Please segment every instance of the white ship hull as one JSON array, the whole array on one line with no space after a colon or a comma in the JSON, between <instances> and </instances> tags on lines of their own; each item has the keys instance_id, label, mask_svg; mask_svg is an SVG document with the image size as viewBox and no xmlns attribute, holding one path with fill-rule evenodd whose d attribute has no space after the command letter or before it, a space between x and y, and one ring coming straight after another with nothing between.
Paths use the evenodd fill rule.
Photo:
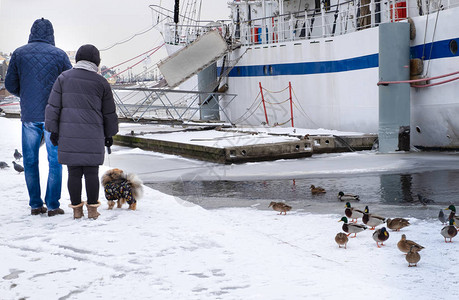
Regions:
<instances>
[{"instance_id":1,"label":"white ship hull","mask_svg":"<svg viewBox=\"0 0 459 300\"><path fill-rule=\"evenodd\" d=\"M265 88L274 92L285 89L291 83L294 93L293 100L300 108L293 107L294 126L302 128L319 128L370 133L378 133L378 67L328 73L324 72L304 75L250 76L229 76L228 80L229 92L239 95L229 106L230 120L236 120L245 114L260 93L259 83ZM242 69L251 66L346 61L378 54L379 44L379 28L376 27L339 36L316 39L285 42L274 47L252 46L244 46L232 53L234 59L247 51L231 73L237 74L237 67ZM427 88L411 88L411 142L413 146L432 148L459 148L459 80L441 85ZM459 28L459 7L445 11L441 11L438 19L434 42L455 39L459 41L459 33L453 28ZM430 74L441 75L459 71L459 55L452 57L444 57L425 61L426 65L430 64ZM291 113L288 101L281 105L266 104L267 116L270 124L276 123L291 127ZM427 16L420 16L413 19L417 32L416 37L412 42L412 47L423 45ZM239 120L251 125L259 125L266 121L264 109L260 106L254 114L244 120ZM432 28L436 18L435 14L430 16L427 37L432 38ZM289 97L288 90L279 95L270 94L281 101ZM426 47L425 51L429 52L431 47Z\"/></svg>"},{"instance_id":2,"label":"white ship hull","mask_svg":"<svg viewBox=\"0 0 459 300\"><path fill-rule=\"evenodd\" d=\"M359 31L356 24L357 12L351 17L335 14L336 34L326 33L333 25L333 14L328 13L329 22L322 6L322 15L315 16L315 21L323 24L311 31L311 36L299 38L300 25L293 28L294 19L298 25L299 16L295 19L293 14L282 19L269 18L257 19L253 12L263 9L264 13L275 8L276 2L286 10L294 3L303 5L305 1L267 1L234 2L232 17L235 22L235 6L241 14L241 21L233 24L241 24L239 36L243 46L229 53L229 61L237 61L226 79L229 94L237 94L237 98L225 104L225 98L221 99L222 106L226 109L227 121L238 124L280 126L292 126L313 129L317 128L368 133L378 133L379 121L379 96L377 84L379 80L378 55L379 49L379 28L375 23L375 14L371 14L371 26ZM423 88L411 87L411 145L426 148L459 149L459 80ZM450 46L451 41L459 42L459 3L448 2L447 9L434 10L423 7L424 11L430 10L430 14L422 13L417 1L409 1L407 15L412 18L416 31L416 37L410 41L411 58L424 58L424 77L433 77L459 71L459 52L454 53ZM392 12L385 11L381 2L381 23L390 21ZM252 20L244 29L242 19L244 15L243 5L247 6L245 17L252 11ZM312 27L310 16L306 15L305 28ZM348 29L353 21L354 31ZM250 3L259 9L252 10ZM281 21L286 21L281 28ZM289 83L292 88L290 94Z\"/></svg>"}]
</instances>

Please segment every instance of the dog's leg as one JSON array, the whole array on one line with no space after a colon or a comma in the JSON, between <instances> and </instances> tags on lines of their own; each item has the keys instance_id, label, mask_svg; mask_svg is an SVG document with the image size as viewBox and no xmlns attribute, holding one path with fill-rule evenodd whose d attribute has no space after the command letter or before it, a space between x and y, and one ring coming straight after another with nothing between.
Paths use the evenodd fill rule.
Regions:
<instances>
[{"instance_id":1,"label":"dog's leg","mask_svg":"<svg viewBox=\"0 0 459 300\"><path fill-rule=\"evenodd\" d=\"M109 200L108 203L108 208L109 210L113 209L114 205L115 205L115 201L111 200Z\"/></svg>"},{"instance_id":2,"label":"dog's leg","mask_svg":"<svg viewBox=\"0 0 459 300\"><path fill-rule=\"evenodd\" d=\"M123 203L122 200L123 199L118 199L117 202L117 208L121 208Z\"/></svg>"},{"instance_id":3,"label":"dog's leg","mask_svg":"<svg viewBox=\"0 0 459 300\"><path fill-rule=\"evenodd\" d=\"M129 205L129 209L132 210L136 210L136 202L133 202L133 203Z\"/></svg>"}]
</instances>

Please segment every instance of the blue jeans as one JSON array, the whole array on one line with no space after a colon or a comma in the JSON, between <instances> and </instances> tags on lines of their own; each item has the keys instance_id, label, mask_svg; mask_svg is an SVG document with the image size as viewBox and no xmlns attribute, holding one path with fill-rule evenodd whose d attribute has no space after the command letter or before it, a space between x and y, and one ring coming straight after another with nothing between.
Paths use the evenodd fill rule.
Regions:
<instances>
[{"instance_id":1,"label":"blue jeans","mask_svg":"<svg viewBox=\"0 0 459 300\"><path fill-rule=\"evenodd\" d=\"M29 204L32 209L43 207L43 201L41 197L39 165L39 150L42 137L44 135L45 142L48 155L49 171L45 198L45 202L48 210L58 209L60 205L59 201L61 196L62 176L62 165L58 163L58 147L51 144L50 137L50 133L44 129L44 122L22 122L22 145L24 169L26 183L30 199Z\"/></svg>"}]
</instances>

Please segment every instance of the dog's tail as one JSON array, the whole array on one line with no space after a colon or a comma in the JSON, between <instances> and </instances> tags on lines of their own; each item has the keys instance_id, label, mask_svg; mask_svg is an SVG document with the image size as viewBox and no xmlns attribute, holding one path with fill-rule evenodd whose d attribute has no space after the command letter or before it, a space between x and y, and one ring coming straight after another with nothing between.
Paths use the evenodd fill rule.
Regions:
<instances>
[{"instance_id":1,"label":"dog's tail","mask_svg":"<svg viewBox=\"0 0 459 300\"><path fill-rule=\"evenodd\" d=\"M130 173L127 175L127 179L130 184L132 188L132 192L135 199L138 199L142 197L143 192L143 188L141 179L135 174Z\"/></svg>"}]
</instances>

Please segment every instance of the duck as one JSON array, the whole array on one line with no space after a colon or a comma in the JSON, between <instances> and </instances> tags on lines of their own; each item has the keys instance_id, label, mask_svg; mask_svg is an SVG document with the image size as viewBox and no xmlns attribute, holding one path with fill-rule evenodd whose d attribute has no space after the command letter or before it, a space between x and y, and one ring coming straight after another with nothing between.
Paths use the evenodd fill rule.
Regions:
<instances>
[{"instance_id":1,"label":"duck","mask_svg":"<svg viewBox=\"0 0 459 300\"><path fill-rule=\"evenodd\" d=\"M370 230L374 230L376 226L380 225L384 223L386 219L383 217L375 215L369 213L369 209L368 206L366 206L362 218L363 223L371 227Z\"/></svg>"},{"instance_id":2,"label":"duck","mask_svg":"<svg viewBox=\"0 0 459 300\"><path fill-rule=\"evenodd\" d=\"M344 232L348 233L347 236L352 235L350 234L354 233L354 236L350 238L355 238L357 233L361 232L367 229L367 226L366 226L362 224L349 224L347 217L343 217L337 222L344 222L342 229Z\"/></svg>"},{"instance_id":3,"label":"duck","mask_svg":"<svg viewBox=\"0 0 459 300\"><path fill-rule=\"evenodd\" d=\"M383 244L389 237L389 233L386 229L386 227L382 227L374 232L373 234L373 238L376 242L377 243L377 247L380 248L379 242L382 246L385 244Z\"/></svg>"},{"instance_id":4,"label":"duck","mask_svg":"<svg viewBox=\"0 0 459 300\"><path fill-rule=\"evenodd\" d=\"M411 246L409 251L406 256L406 260L409 264L408 267L416 267L418 262L420 261L420 255L416 249L415 245ZM415 265L412 265L413 264Z\"/></svg>"},{"instance_id":5,"label":"duck","mask_svg":"<svg viewBox=\"0 0 459 300\"><path fill-rule=\"evenodd\" d=\"M335 240L338 245L340 249L342 244L343 245L344 245L345 250L348 242L348 236L344 233L341 232L337 234L336 233Z\"/></svg>"},{"instance_id":6,"label":"duck","mask_svg":"<svg viewBox=\"0 0 459 300\"><path fill-rule=\"evenodd\" d=\"M279 214L280 214L284 213L286 216L286 212L291 210L292 208L292 207L284 203L280 202L271 202L268 207L273 207L273 210L280 212Z\"/></svg>"},{"instance_id":7,"label":"duck","mask_svg":"<svg viewBox=\"0 0 459 300\"><path fill-rule=\"evenodd\" d=\"M392 219L388 218L386 221L387 227L395 231L401 231L399 230L410 225L409 220L402 218L396 218Z\"/></svg>"},{"instance_id":8,"label":"duck","mask_svg":"<svg viewBox=\"0 0 459 300\"><path fill-rule=\"evenodd\" d=\"M457 230L455 226L454 227L455 223L454 219L450 219L449 221L449 225L446 226L441 229L441 233L444 237L445 239L445 243L447 243L447 238L451 239L450 240L449 242L451 243L453 238L457 235Z\"/></svg>"},{"instance_id":9,"label":"duck","mask_svg":"<svg viewBox=\"0 0 459 300\"><path fill-rule=\"evenodd\" d=\"M449 219L454 219L455 221L459 221L458 215L457 217L456 214L456 209L454 205L449 205L449 207L445 209L447 210L451 210L451 212L448 217L447 221L451 220Z\"/></svg>"},{"instance_id":10,"label":"duck","mask_svg":"<svg viewBox=\"0 0 459 300\"><path fill-rule=\"evenodd\" d=\"M438 216L439 221L443 224L446 224L446 217L442 209L441 208Z\"/></svg>"},{"instance_id":11,"label":"duck","mask_svg":"<svg viewBox=\"0 0 459 300\"><path fill-rule=\"evenodd\" d=\"M351 218L353 223L357 223L357 219L362 217L364 212L358 209L351 207L351 206L350 202L346 202L345 209L345 213L346 217Z\"/></svg>"},{"instance_id":12,"label":"duck","mask_svg":"<svg viewBox=\"0 0 459 300\"><path fill-rule=\"evenodd\" d=\"M314 185L311 185L310 188L312 194L319 194L326 193L326 190L324 188L317 186L319 187L315 187Z\"/></svg>"},{"instance_id":13,"label":"duck","mask_svg":"<svg viewBox=\"0 0 459 300\"><path fill-rule=\"evenodd\" d=\"M344 194L344 192L340 191L338 194L338 199L341 201L349 201L353 200L360 201L359 196L360 195L348 194Z\"/></svg>"},{"instance_id":14,"label":"duck","mask_svg":"<svg viewBox=\"0 0 459 300\"><path fill-rule=\"evenodd\" d=\"M406 235L404 234L403 233L400 240L397 244L398 249L402 252L405 253L407 253L411 250L409 249L413 247L417 250L415 251L420 251L425 248L413 241L409 240L406 239Z\"/></svg>"}]
</instances>

